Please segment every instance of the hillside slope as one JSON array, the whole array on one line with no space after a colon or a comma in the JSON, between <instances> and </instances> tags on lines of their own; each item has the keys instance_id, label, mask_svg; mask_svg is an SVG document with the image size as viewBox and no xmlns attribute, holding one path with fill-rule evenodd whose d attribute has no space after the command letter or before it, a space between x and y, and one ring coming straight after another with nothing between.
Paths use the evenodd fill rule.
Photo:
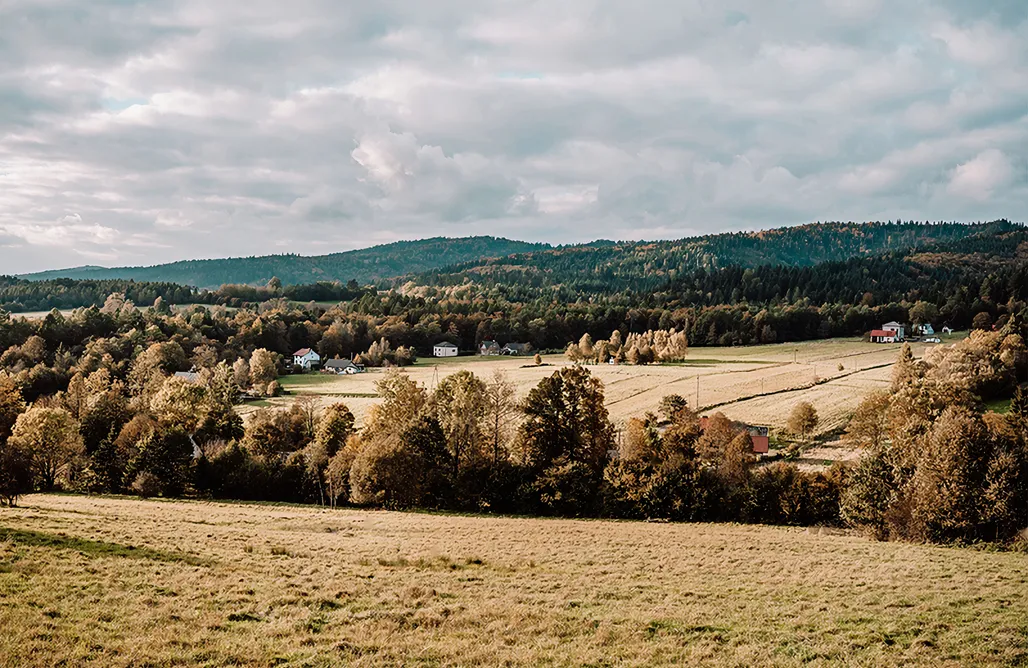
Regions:
<instances>
[{"instance_id":1,"label":"hillside slope","mask_svg":"<svg viewBox=\"0 0 1028 668\"><path fill-rule=\"evenodd\" d=\"M137 281L168 282L205 288L214 288L227 283L262 284L276 276L285 284L306 284L321 281L355 281L364 284L394 277L422 272L447 265L550 248L547 244L523 242L487 236L461 238L439 237L415 241L403 241L357 250L319 256L303 256L290 254L253 257L182 261L145 267L126 267L110 268L91 266L40 272L21 276L34 281L62 278L85 279L129 279Z\"/></svg>"},{"instance_id":2,"label":"hillside slope","mask_svg":"<svg viewBox=\"0 0 1028 668\"><path fill-rule=\"evenodd\" d=\"M484 287L501 286L537 287L568 286L582 292L606 292L614 290L646 291L655 289L696 269L712 270L729 266L748 268L763 266L809 267L825 263L911 250L980 236L990 238L997 234L1025 229L1006 220L980 224L855 223L820 223L746 233L729 233L677 240L597 245L568 246L460 264L427 271L413 280L419 285L449 286L472 282Z\"/></svg>"}]
</instances>

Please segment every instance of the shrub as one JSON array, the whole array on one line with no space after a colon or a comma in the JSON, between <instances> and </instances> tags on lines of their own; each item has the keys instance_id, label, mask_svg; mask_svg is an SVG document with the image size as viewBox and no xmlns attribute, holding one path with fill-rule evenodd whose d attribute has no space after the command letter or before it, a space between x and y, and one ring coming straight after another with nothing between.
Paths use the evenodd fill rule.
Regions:
<instances>
[{"instance_id":1,"label":"shrub","mask_svg":"<svg viewBox=\"0 0 1028 668\"><path fill-rule=\"evenodd\" d=\"M153 474L145 471L137 475L131 486L131 491L141 497L146 498L154 497L159 495L162 488L162 484L159 478Z\"/></svg>"}]
</instances>

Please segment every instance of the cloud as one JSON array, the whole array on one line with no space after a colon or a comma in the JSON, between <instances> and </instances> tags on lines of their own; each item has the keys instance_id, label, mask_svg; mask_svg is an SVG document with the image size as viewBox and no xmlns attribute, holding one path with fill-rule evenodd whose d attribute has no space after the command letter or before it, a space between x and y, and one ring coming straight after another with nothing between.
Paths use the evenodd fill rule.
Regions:
<instances>
[{"instance_id":1,"label":"cloud","mask_svg":"<svg viewBox=\"0 0 1028 668\"><path fill-rule=\"evenodd\" d=\"M956 167L953 171L948 186L948 191L955 195L982 201L987 200L995 190L1009 183L1013 172L1012 166L1006 155L1001 151L994 149L989 149L981 153L971 160Z\"/></svg>"},{"instance_id":2,"label":"cloud","mask_svg":"<svg viewBox=\"0 0 1028 668\"><path fill-rule=\"evenodd\" d=\"M0 11L0 264L13 273L90 262L145 264L177 259L277 252L331 252L399 239L440 235L492 234L562 243L600 238L669 237L833 219L984 219L1019 215L1028 203L1028 94L1028 20L1022 0L807 0L786 5L740 0L729 8L702 0L622 2L611 0L485 3L469 1L351 3L312 0L212 3L199 0L6 0Z\"/></svg>"}]
</instances>

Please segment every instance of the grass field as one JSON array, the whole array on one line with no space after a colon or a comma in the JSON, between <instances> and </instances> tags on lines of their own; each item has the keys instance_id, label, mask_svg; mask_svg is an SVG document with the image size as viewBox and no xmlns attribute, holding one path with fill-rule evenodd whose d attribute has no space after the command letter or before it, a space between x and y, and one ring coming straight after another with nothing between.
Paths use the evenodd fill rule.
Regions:
<instances>
[{"instance_id":1,"label":"grass field","mask_svg":"<svg viewBox=\"0 0 1028 668\"><path fill-rule=\"evenodd\" d=\"M589 369L605 383L608 410L615 424L657 409L661 397L676 392L706 411L718 410L735 419L782 429L794 404L810 400L820 412L819 434L833 432L841 428L862 398L871 391L888 387L892 364L898 356L900 345L867 344L857 339L832 339L823 341L739 347L693 349L687 363L643 366L592 365ZM472 356L442 359L426 358L406 370L413 379L430 389L447 375L466 368L487 380L495 370L503 370L517 387L518 395L524 397L541 379L568 363L562 355L544 356L545 365L537 368L528 357L486 357ZM344 400L359 420L375 402L375 383L384 371L372 368L368 373L351 376L310 375L286 376L279 380L293 395L272 402L286 407L299 394L317 395L324 404ZM920 355L929 344L913 343L914 353Z\"/></svg>"},{"instance_id":2,"label":"grass field","mask_svg":"<svg viewBox=\"0 0 1028 668\"><path fill-rule=\"evenodd\" d=\"M146 666L501 665L516 666L719 665L841 665L894 666L1021 665L1028 661L1028 555L876 542L861 537L787 528L449 516L297 507L32 495L19 508L0 511L0 666Z\"/></svg>"}]
</instances>

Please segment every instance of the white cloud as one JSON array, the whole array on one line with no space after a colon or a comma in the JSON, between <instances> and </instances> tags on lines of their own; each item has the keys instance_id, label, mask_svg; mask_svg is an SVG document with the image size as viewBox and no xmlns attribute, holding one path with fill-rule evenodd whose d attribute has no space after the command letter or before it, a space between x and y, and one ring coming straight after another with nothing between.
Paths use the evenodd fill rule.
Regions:
<instances>
[{"instance_id":1,"label":"white cloud","mask_svg":"<svg viewBox=\"0 0 1028 668\"><path fill-rule=\"evenodd\" d=\"M1013 171L1010 161L1003 152L995 149L990 149L979 154L971 160L960 165L953 170L948 186L948 191L958 196L984 201L991 197L995 190L1009 183L1011 179Z\"/></svg>"},{"instance_id":2,"label":"white cloud","mask_svg":"<svg viewBox=\"0 0 1028 668\"><path fill-rule=\"evenodd\" d=\"M1018 177L1028 149L1028 22L1022 0L995 0L986 6L966 0L816 0L787 4L740 0L730 8L703 0L620 2L613 0L536 0L349 3L315 0L212 3L201 0L90 2L7 0L0 14L0 261L7 271L26 271L99 258L122 265L275 251L284 238L290 251L325 253L394 239L486 233L564 243L602 237L675 236L839 218L983 219L1019 215L1028 205L1028 190Z\"/></svg>"}]
</instances>

